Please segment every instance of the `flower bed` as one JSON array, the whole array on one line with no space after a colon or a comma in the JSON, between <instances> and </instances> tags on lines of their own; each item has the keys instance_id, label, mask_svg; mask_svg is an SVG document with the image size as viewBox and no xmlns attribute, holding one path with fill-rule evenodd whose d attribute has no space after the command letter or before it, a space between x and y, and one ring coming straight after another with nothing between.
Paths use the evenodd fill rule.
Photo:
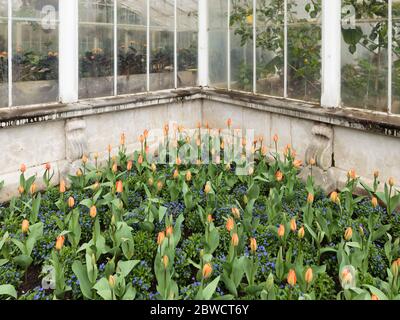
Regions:
<instances>
[{"instance_id":1,"label":"flower bed","mask_svg":"<svg viewBox=\"0 0 400 320\"><path fill-rule=\"evenodd\" d=\"M167 125L164 129L164 144L173 147L168 149L170 164L156 164L149 160L147 131L140 137L141 149L130 156L126 153L125 136L121 135L119 151L115 156L110 151L105 166L100 166L96 154L93 159L82 157L82 167L70 178L71 185L68 189L63 179L58 187L51 184L52 170L48 163L43 178L47 188L41 193L36 190L35 177L25 177L26 166L21 166L19 196L0 206L0 297L37 300L60 299L293 299L399 299L399 281L400 253L399 249L400 221L396 208L400 203L400 192L394 188L393 178L384 184L384 192L379 192L379 173L375 172L373 187L363 183L353 170L349 170L347 185L341 191L325 196L315 185L311 173L306 184L300 182L297 175L302 166L291 146L286 146L282 157L278 152L279 138L274 136L275 149L267 151L262 137L249 144L242 140L239 154L249 152L254 159L254 164L247 161L228 162L225 157L232 144L207 130L199 137L200 127L191 136L179 126L170 131ZM185 164L185 159L170 151L189 147L193 141L201 156L205 152L215 159L214 163ZM354 191L360 183L365 189L367 196L354 196ZM236 175L240 167L244 168L246 175ZM211 146L220 146L220 157ZM311 159L311 172L315 162ZM231 132L231 120L227 129Z\"/></svg>"}]
</instances>

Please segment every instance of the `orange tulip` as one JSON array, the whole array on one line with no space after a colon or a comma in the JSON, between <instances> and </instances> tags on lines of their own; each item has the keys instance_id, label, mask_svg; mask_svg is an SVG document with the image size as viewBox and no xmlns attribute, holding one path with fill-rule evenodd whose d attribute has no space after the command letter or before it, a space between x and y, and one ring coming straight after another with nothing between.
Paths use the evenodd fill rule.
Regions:
<instances>
[{"instance_id":1,"label":"orange tulip","mask_svg":"<svg viewBox=\"0 0 400 320\"><path fill-rule=\"evenodd\" d=\"M213 269L210 263L206 263L203 267L202 274L204 279L206 279L210 277L212 273Z\"/></svg>"},{"instance_id":2,"label":"orange tulip","mask_svg":"<svg viewBox=\"0 0 400 320\"><path fill-rule=\"evenodd\" d=\"M75 202L73 197L69 197L68 200L68 205L71 209L72 207L73 209Z\"/></svg>"},{"instance_id":3,"label":"orange tulip","mask_svg":"<svg viewBox=\"0 0 400 320\"><path fill-rule=\"evenodd\" d=\"M376 197L372 197L371 202L371 203L374 209L375 208L378 206L378 201Z\"/></svg>"},{"instance_id":4,"label":"orange tulip","mask_svg":"<svg viewBox=\"0 0 400 320\"><path fill-rule=\"evenodd\" d=\"M157 240L157 244L160 246L163 242L165 238L165 234L163 230L162 232L159 232L158 235Z\"/></svg>"},{"instance_id":5,"label":"orange tulip","mask_svg":"<svg viewBox=\"0 0 400 320\"><path fill-rule=\"evenodd\" d=\"M311 193L309 193L307 197L307 203L312 204L314 200L314 195Z\"/></svg>"},{"instance_id":6,"label":"orange tulip","mask_svg":"<svg viewBox=\"0 0 400 320\"><path fill-rule=\"evenodd\" d=\"M173 234L173 228L172 226L168 226L166 229L166 235L167 237L171 237Z\"/></svg>"},{"instance_id":7,"label":"orange tulip","mask_svg":"<svg viewBox=\"0 0 400 320\"><path fill-rule=\"evenodd\" d=\"M173 174L173 178L176 179L178 178L179 174L179 173L178 169L175 169Z\"/></svg>"},{"instance_id":8,"label":"orange tulip","mask_svg":"<svg viewBox=\"0 0 400 320\"><path fill-rule=\"evenodd\" d=\"M82 163L86 164L88 160L87 156L85 155L83 155L82 158Z\"/></svg>"},{"instance_id":9,"label":"orange tulip","mask_svg":"<svg viewBox=\"0 0 400 320\"><path fill-rule=\"evenodd\" d=\"M267 153L267 147L266 146L262 146L261 151L261 153L264 157Z\"/></svg>"},{"instance_id":10,"label":"orange tulip","mask_svg":"<svg viewBox=\"0 0 400 320\"><path fill-rule=\"evenodd\" d=\"M138 161L138 163L140 166L143 162L143 156L140 154L137 161Z\"/></svg>"},{"instance_id":11,"label":"orange tulip","mask_svg":"<svg viewBox=\"0 0 400 320\"><path fill-rule=\"evenodd\" d=\"M379 176L379 171L374 171L374 175L373 173L375 179L377 179Z\"/></svg>"},{"instance_id":12,"label":"orange tulip","mask_svg":"<svg viewBox=\"0 0 400 320\"><path fill-rule=\"evenodd\" d=\"M55 246L56 250L60 251L62 248L64 244L65 238L64 236L58 236L56 241L56 245Z\"/></svg>"},{"instance_id":13,"label":"orange tulip","mask_svg":"<svg viewBox=\"0 0 400 320\"><path fill-rule=\"evenodd\" d=\"M167 255L164 255L162 259L163 264L165 269L167 269L169 261L169 259Z\"/></svg>"},{"instance_id":14,"label":"orange tulip","mask_svg":"<svg viewBox=\"0 0 400 320\"><path fill-rule=\"evenodd\" d=\"M257 248L257 242L255 238L250 238L250 250L254 253L256 252Z\"/></svg>"},{"instance_id":15,"label":"orange tulip","mask_svg":"<svg viewBox=\"0 0 400 320\"><path fill-rule=\"evenodd\" d=\"M28 232L29 228L29 221L26 219L25 218L22 222L22 228L21 226L22 233L26 234Z\"/></svg>"},{"instance_id":16,"label":"orange tulip","mask_svg":"<svg viewBox=\"0 0 400 320\"><path fill-rule=\"evenodd\" d=\"M79 177L83 175L82 171L80 170L82 169L78 169L76 172L76 176Z\"/></svg>"},{"instance_id":17,"label":"orange tulip","mask_svg":"<svg viewBox=\"0 0 400 320\"><path fill-rule=\"evenodd\" d=\"M160 191L161 191L163 187L163 183L160 181L158 181L157 184L157 190Z\"/></svg>"},{"instance_id":18,"label":"orange tulip","mask_svg":"<svg viewBox=\"0 0 400 320\"><path fill-rule=\"evenodd\" d=\"M157 168L155 164L153 162L151 165L151 169L154 173L155 172Z\"/></svg>"},{"instance_id":19,"label":"orange tulip","mask_svg":"<svg viewBox=\"0 0 400 320\"><path fill-rule=\"evenodd\" d=\"M275 175L276 179L278 182L282 181L283 177L283 173L282 172L278 170Z\"/></svg>"},{"instance_id":20,"label":"orange tulip","mask_svg":"<svg viewBox=\"0 0 400 320\"><path fill-rule=\"evenodd\" d=\"M298 232L298 238L300 239L304 238L305 232L304 227L301 227Z\"/></svg>"},{"instance_id":21,"label":"orange tulip","mask_svg":"<svg viewBox=\"0 0 400 320\"><path fill-rule=\"evenodd\" d=\"M302 163L302 161L297 159L298 160L294 160L293 163L294 167L298 169L301 167Z\"/></svg>"},{"instance_id":22,"label":"orange tulip","mask_svg":"<svg viewBox=\"0 0 400 320\"><path fill-rule=\"evenodd\" d=\"M238 208L235 207L231 209L231 211L233 215L236 219L240 219L240 212Z\"/></svg>"},{"instance_id":23,"label":"orange tulip","mask_svg":"<svg viewBox=\"0 0 400 320\"><path fill-rule=\"evenodd\" d=\"M187 171L185 177L187 182L188 180L188 182L191 181L192 178L191 171Z\"/></svg>"},{"instance_id":24,"label":"orange tulip","mask_svg":"<svg viewBox=\"0 0 400 320\"><path fill-rule=\"evenodd\" d=\"M46 163L45 166L45 168L48 172L51 168L51 167L50 163Z\"/></svg>"},{"instance_id":25,"label":"orange tulip","mask_svg":"<svg viewBox=\"0 0 400 320\"><path fill-rule=\"evenodd\" d=\"M379 299L376 295L372 294L371 296L371 300L379 300Z\"/></svg>"},{"instance_id":26,"label":"orange tulip","mask_svg":"<svg viewBox=\"0 0 400 320\"><path fill-rule=\"evenodd\" d=\"M33 195L36 191L36 184L34 183L32 183L30 187L30 193Z\"/></svg>"},{"instance_id":27,"label":"orange tulip","mask_svg":"<svg viewBox=\"0 0 400 320\"><path fill-rule=\"evenodd\" d=\"M296 232L297 228L297 226L295 218L292 218L290 222L290 227L292 232Z\"/></svg>"},{"instance_id":28,"label":"orange tulip","mask_svg":"<svg viewBox=\"0 0 400 320\"><path fill-rule=\"evenodd\" d=\"M114 163L112 167L112 172L115 173L118 171L118 167L117 163Z\"/></svg>"},{"instance_id":29,"label":"orange tulip","mask_svg":"<svg viewBox=\"0 0 400 320\"><path fill-rule=\"evenodd\" d=\"M395 183L394 179L391 177L390 177L388 182L390 187L393 187Z\"/></svg>"},{"instance_id":30,"label":"orange tulip","mask_svg":"<svg viewBox=\"0 0 400 320\"><path fill-rule=\"evenodd\" d=\"M278 227L278 231L277 234L278 232L278 237L282 238L285 234L285 228L283 224L280 224L279 229Z\"/></svg>"},{"instance_id":31,"label":"orange tulip","mask_svg":"<svg viewBox=\"0 0 400 320\"><path fill-rule=\"evenodd\" d=\"M61 179L59 187L59 191L60 193L64 193L66 191L66 187L65 182L66 181L62 180Z\"/></svg>"},{"instance_id":32,"label":"orange tulip","mask_svg":"<svg viewBox=\"0 0 400 320\"><path fill-rule=\"evenodd\" d=\"M26 165L25 164L21 164L20 169L21 173L25 173L26 171Z\"/></svg>"},{"instance_id":33,"label":"orange tulip","mask_svg":"<svg viewBox=\"0 0 400 320\"><path fill-rule=\"evenodd\" d=\"M226 229L230 232L232 230L233 230L235 223L233 219L234 218L229 217L227 220L226 225Z\"/></svg>"},{"instance_id":34,"label":"orange tulip","mask_svg":"<svg viewBox=\"0 0 400 320\"><path fill-rule=\"evenodd\" d=\"M132 170L133 163L130 159L127 163L127 170L130 171Z\"/></svg>"},{"instance_id":35,"label":"orange tulip","mask_svg":"<svg viewBox=\"0 0 400 320\"><path fill-rule=\"evenodd\" d=\"M316 165L316 160L314 158L310 158L309 163L312 167L313 166Z\"/></svg>"},{"instance_id":36,"label":"orange tulip","mask_svg":"<svg viewBox=\"0 0 400 320\"><path fill-rule=\"evenodd\" d=\"M204 191L207 195L210 191L211 193L211 187L210 182L207 182L204 189Z\"/></svg>"},{"instance_id":37,"label":"orange tulip","mask_svg":"<svg viewBox=\"0 0 400 320\"><path fill-rule=\"evenodd\" d=\"M339 197L338 198L338 193L335 191L333 191L330 196L330 200L334 203L338 203Z\"/></svg>"},{"instance_id":38,"label":"orange tulip","mask_svg":"<svg viewBox=\"0 0 400 320\"><path fill-rule=\"evenodd\" d=\"M347 241L351 239L352 238L352 234L353 232L351 227L349 227L345 230L344 239Z\"/></svg>"},{"instance_id":39,"label":"orange tulip","mask_svg":"<svg viewBox=\"0 0 400 320\"><path fill-rule=\"evenodd\" d=\"M347 177L353 180L356 179L356 173L354 169L350 169L352 170L349 170L347 174L349 176Z\"/></svg>"},{"instance_id":40,"label":"orange tulip","mask_svg":"<svg viewBox=\"0 0 400 320\"><path fill-rule=\"evenodd\" d=\"M207 219L208 223L210 223L214 221L214 220L211 214L208 214Z\"/></svg>"},{"instance_id":41,"label":"orange tulip","mask_svg":"<svg viewBox=\"0 0 400 320\"><path fill-rule=\"evenodd\" d=\"M287 281L289 285L294 286L295 286L295 285L297 281L296 274L294 269L290 269L288 274Z\"/></svg>"},{"instance_id":42,"label":"orange tulip","mask_svg":"<svg viewBox=\"0 0 400 320\"><path fill-rule=\"evenodd\" d=\"M177 166L181 165L182 161L181 161L180 157L177 157L176 160L176 165L179 165Z\"/></svg>"},{"instance_id":43,"label":"orange tulip","mask_svg":"<svg viewBox=\"0 0 400 320\"><path fill-rule=\"evenodd\" d=\"M148 185L151 186L154 184L154 181L152 177L151 176L148 180Z\"/></svg>"},{"instance_id":44,"label":"orange tulip","mask_svg":"<svg viewBox=\"0 0 400 320\"><path fill-rule=\"evenodd\" d=\"M227 125L229 129L230 128L232 124L232 120L230 117L227 121Z\"/></svg>"},{"instance_id":45,"label":"orange tulip","mask_svg":"<svg viewBox=\"0 0 400 320\"><path fill-rule=\"evenodd\" d=\"M18 190L19 194L23 194L25 190L23 186L20 185L18 188Z\"/></svg>"},{"instance_id":46,"label":"orange tulip","mask_svg":"<svg viewBox=\"0 0 400 320\"><path fill-rule=\"evenodd\" d=\"M125 145L126 139L126 137L124 133L123 132L120 136L120 144L121 146Z\"/></svg>"},{"instance_id":47,"label":"orange tulip","mask_svg":"<svg viewBox=\"0 0 400 320\"><path fill-rule=\"evenodd\" d=\"M305 280L307 284L310 284L312 282L313 278L313 272L312 268L308 268L306 271L305 276Z\"/></svg>"},{"instance_id":48,"label":"orange tulip","mask_svg":"<svg viewBox=\"0 0 400 320\"><path fill-rule=\"evenodd\" d=\"M235 247L237 247L239 242L238 234L237 233L233 233L233 234L231 238L231 244Z\"/></svg>"},{"instance_id":49,"label":"orange tulip","mask_svg":"<svg viewBox=\"0 0 400 320\"><path fill-rule=\"evenodd\" d=\"M97 209L95 205L93 205L90 209L90 216L91 218L95 218L97 214Z\"/></svg>"},{"instance_id":50,"label":"orange tulip","mask_svg":"<svg viewBox=\"0 0 400 320\"><path fill-rule=\"evenodd\" d=\"M273 140L276 144L278 142L278 138L279 139L277 134L276 133L273 137Z\"/></svg>"},{"instance_id":51,"label":"orange tulip","mask_svg":"<svg viewBox=\"0 0 400 320\"><path fill-rule=\"evenodd\" d=\"M140 135L139 137L139 141L142 145L144 141L144 136L142 135Z\"/></svg>"},{"instance_id":52,"label":"orange tulip","mask_svg":"<svg viewBox=\"0 0 400 320\"><path fill-rule=\"evenodd\" d=\"M118 193L122 193L123 191L123 184L121 180L118 180L116 183L116 192Z\"/></svg>"},{"instance_id":53,"label":"orange tulip","mask_svg":"<svg viewBox=\"0 0 400 320\"><path fill-rule=\"evenodd\" d=\"M111 144L110 143L107 148L109 154L110 152L111 154L112 148Z\"/></svg>"}]
</instances>

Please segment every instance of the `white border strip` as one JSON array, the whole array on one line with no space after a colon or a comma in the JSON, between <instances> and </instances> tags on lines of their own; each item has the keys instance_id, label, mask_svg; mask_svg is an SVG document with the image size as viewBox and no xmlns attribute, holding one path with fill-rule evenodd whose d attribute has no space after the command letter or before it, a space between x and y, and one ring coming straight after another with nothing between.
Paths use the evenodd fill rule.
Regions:
<instances>
[{"instance_id":1,"label":"white border strip","mask_svg":"<svg viewBox=\"0 0 400 320\"><path fill-rule=\"evenodd\" d=\"M177 1L179 0L174 0L174 88L176 89L178 86L178 62L177 43L178 42L177 35L177 25L178 21L177 16Z\"/></svg>"},{"instance_id":2,"label":"white border strip","mask_svg":"<svg viewBox=\"0 0 400 320\"><path fill-rule=\"evenodd\" d=\"M227 89L230 90L231 88L231 43L230 24L230 18L231 4L231 0L227 0Z\"/></svg>"},{"instance_id":3,"label":"white border strip","mask_svg":"<svg viewBox=\"0 0 400 320\"><path fill-rule=\"evenodd\" d=\"M257 0L253 0L253 93L257 93L257 42L256 44L257 36L256 24L257 16Z\"/></svg>"},{"instance_id":4,"label":"white border strip","mask_svg":"<svg viewBox=\"0 0 400 320\"><path fill-rule=\"evenodd\" d=\"M150 90L150 0L147 0L146 9L147 13L146 39L147 43L146 60L146 77L147 85L146 85L148 93Z\"/></svg>"},{"instance_id":5,"label":"white border strip","mask_svg":"<svg viewBox=\"0 0 400 320\"><path fill-rule=\"evenodd\" d=\"M284 0L284 98L288 98L288 9L287 0Z\"/></svg>"}]
</instances>

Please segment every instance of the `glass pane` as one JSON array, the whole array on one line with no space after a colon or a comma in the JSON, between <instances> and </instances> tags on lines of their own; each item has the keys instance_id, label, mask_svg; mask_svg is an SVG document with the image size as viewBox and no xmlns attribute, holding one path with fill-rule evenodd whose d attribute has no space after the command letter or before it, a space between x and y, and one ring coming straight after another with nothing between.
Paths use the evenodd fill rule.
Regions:
<instances>
[{"instance_id":1,"label":"glass pane","mask_svg":"<svg viewBox=\"0 0 400 320\"><path fill-rule=\"evenodd\" d=\"M124 94L142 92L147 91L147 57L146 53L147 39L146 29L147 21L147 0L126 0L124 1L118 1L118 78L118 94Z\"/></svg>"},{"instance_id":2,"label":"glass pane","mask_svg":"<svg viewBox=\"0 0 400 320\"><path fill-rule=\"evenodd\" d=\"M396 0L397 1L393 1L393 60L392 79L393 83L392 90L392 113L400 114L400 1Z\"/></svg>"},{"instance_id":3,"label":"glass pane","mask_svg":"<svg viewBox=\"0 0 400 320\"><path fill-rule=\"evenodd\" d=\"M342 102L346 106L382 111L387 111L387 79L388 69L387 64L388 58L387 45L387 3L376 1L371 2L367 4L348 0L342 1Z\"/></svg>"},{"instance_id":4,"label":"glass pane","mask_svg":"<svg viewBox=\"0 0 400 320\"><path fill-rule=\"evenodd\" d=\"M58 0L43 0L21 1L13 0L13 85L12 89L13 105L23 105L58 101Z\"/></svg>"},{"instance_id":5,"label":"glass pane","mask_svg":"<svg viewBox=\"0 0 400 320\"><path fill-rule=\"evenodd\" d=\"M79 94L79 98L89 98L109 96L114 94L114 82L113 78L114 70L114 62L113 21L113 8L114 4L113 0L105 0L101 1L93 0L79 0Z\"/></svg>"},{"instance_id":6,"label":"glass pane","mask_svg":"<svg viewBox=\"0 0 400 320\"><path fill-rule=\"evenodd\" d=\"M150 2L150 47L151 51L150 62L150 90L154 91L155 90L170 89L174 88L174 1L149 0Z\"/></svg>"},{"instance_id":7,"label":"glass pane","mask_svg":"<svg viewBox=\"0 0 400 320\"><path fill-rule=\"evenodd\" d=\"M288 5L288 97L302 100L320 102L321 88L320 82L321 74L321 24L320 20L321 12L321 8L317 1L310 0L289 0Z\"/></svg>"},{"instance_id":8,"label":"glass pane","mask_svg":"<svg viewBox=\"0 0 400 320\"><path fill-rule=\"evenodd\" d=\"M7 0L0 0L0 98L0 107L7 107L8 105L8 48L7 50L8 36L7 14L8 10L7 5Z\"/></svg>"},{"instance_id":9,"label":"glass pane","mask_svg":"<svg viewBox=\"0 0 400 320\"><path fill-rule=\"evenodd\" d=\"M253 0L232 0L231 3L230 29L231 39L231 46L230 50L231 58L231 63L230 67L231 71L231 88L234 89L246 91L253 91L253 9Z\"/></svg>"},{"instance_id":10,"label":"glass pane","mask_svg":"<svg viewBox=\"0 0 400 320\"><path fill-rule=\"evenodd\" d=\"M197 8L198 6L197 1L191 0L177 0L177 39L178 57L178 87L193 86L197 86L197 74L198 62L197 58L198 54L198 12Z\"/></svg>"},{"instance_id":11,"label":"glass pane","mask_svg":"<svg viewBox=\"0 0 400 320\"><path fill-rule=\"evenodd\" d=\"M284 5L284 0L257 0L257 19L256 23L257 31L257 37L256 41L257 49L256 55L257 63L257 92L275 96L283 96L284 92Z\"/></svg>"},{"instance_id":12,"label":"glass pane","mask_svg":"<svg viewBox=\"0 0 400 320\"><path fill-rule=\"evenodd\" d=\"M210 85L219 88L227 88L227 56L228 52L227 43L227 35L228 31L227 22L227 0L215 0L208 2L208 21L209 31L208 35L209 47L209 77Z\"/></svg>"}]
</instances>

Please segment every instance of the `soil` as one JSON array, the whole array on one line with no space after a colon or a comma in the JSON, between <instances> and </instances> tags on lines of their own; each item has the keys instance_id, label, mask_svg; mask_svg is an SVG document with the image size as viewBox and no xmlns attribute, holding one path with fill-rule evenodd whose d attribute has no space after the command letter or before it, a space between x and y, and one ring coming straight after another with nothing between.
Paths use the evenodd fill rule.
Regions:
<instances>
[{"instance_id":1,"label":"soil","mask_svg":"<svg viewBox=\"0 0 400 320\"><path fill-rule=\"evenodd\" d=\"M25 293L30 290L34 289L36 287L41 285L41 281L40 277L41 267L40 265L31 265L28 269L26 275L26 277L24 277L24 281L20 286L18 289L19 293Z\"/></svg>"}]
</instances>

